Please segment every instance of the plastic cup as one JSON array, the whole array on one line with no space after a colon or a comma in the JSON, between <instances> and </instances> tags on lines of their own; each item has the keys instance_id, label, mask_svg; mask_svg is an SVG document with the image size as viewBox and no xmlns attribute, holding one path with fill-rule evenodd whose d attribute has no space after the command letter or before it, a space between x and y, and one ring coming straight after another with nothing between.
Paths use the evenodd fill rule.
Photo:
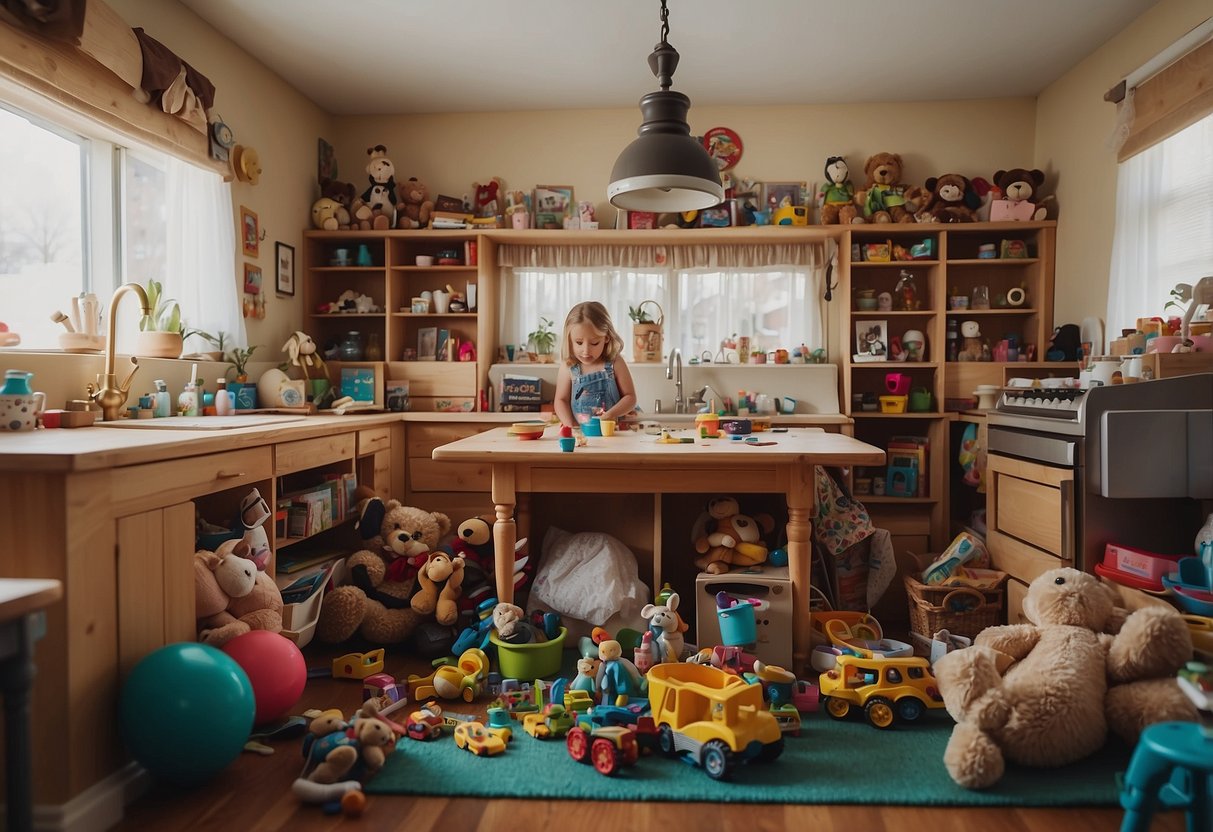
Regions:
<instances>
[{"instance_id":1,"label":"plastic cup","mask_svg":"<svg viewBox=\"0 0 1213 832\"><path fill-rule=\"evenodd\" d=\"M573 437L560 437L558 440L560 448L562 452L573 452L575 447L576 439Z\"/></svg>"},{"instance_id":2,"label":"plastic cup","mask_svg":"<svg viewBox=\"0 0 1213 832\"><path fill-rule=\"evenodd\" d=\"M606 437L610 437L615 434L616 426L616 420L599 419L599 424L602 436Z\"/></svg>"}]
</instances>

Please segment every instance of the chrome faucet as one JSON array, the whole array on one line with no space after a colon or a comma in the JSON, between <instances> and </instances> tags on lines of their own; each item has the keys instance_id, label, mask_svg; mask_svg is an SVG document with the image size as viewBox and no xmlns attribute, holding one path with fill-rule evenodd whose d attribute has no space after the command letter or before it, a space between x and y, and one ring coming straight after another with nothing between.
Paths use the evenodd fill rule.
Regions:
<instances>
[{"instance_id":1,"label":"chrome faucet","mask_svg":"<svg viewBox=\"0 0 1213 832\"><path fill-rule=\"evenodd\" d=\"M666 377L674 380L676 391L674 402L674 413L681 414L686 412L686 402L683 395L682 360L680 349L674 347L669 354Z\"/></svg>"},{"instance_id":2,"label":"chrome faucet","mask_svg":"<svg viewBox=\"0 0 1213 832\"><path fill-rule=\"evenodd\" d=\"M134 375L138 368L137 357L130 357L133 368L121 385L117 383L115 371L115 332L116 310L122 295L128 292L134 292L138 299L144 316L150 316L152 313L147 296L142 286L134 283L122 284L114 293L109 304L107 333L106 354L104 374L98 374L96 385L88 383L89 398L101 407L104 421L115 421L121 418L122 409L127 399L130 385Z\"/></svg>"}]
</instances>

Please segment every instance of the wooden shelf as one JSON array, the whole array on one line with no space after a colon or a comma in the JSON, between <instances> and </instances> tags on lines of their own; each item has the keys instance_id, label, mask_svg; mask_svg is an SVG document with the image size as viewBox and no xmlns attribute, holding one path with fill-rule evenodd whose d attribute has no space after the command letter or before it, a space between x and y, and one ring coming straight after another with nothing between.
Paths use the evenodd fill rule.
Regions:
<instances>
[{"instance_id":1,"label":"wooden shelf","mask_svg":"<svg viewBox=\"0 0 1213 832\"><path fill-rule=\"evenodd\" d=\"M400 265L394 265L390 267L392 271L409 272L440 272L463 271L474 271L478 269L477 265L473 264L471 265L436 265L432 266Z\"/></svg>"},{"instance_id":2,"label":"wooden shelf","mask_svg":"<svg viewBox=\"0 0 1213 832\"><path fill-rule=\"evenodd\" d=\"M401 312L394 312L389 314L393 317L414 318L461 318L476 319L479 315L474 312L423 313Z\"/></svg>"},{"instance_id":3,"label":"wooden shelf","mask_svg":"<svg viewBox=\"0 0 1213 832\"><path fill-rule=\"evenodd\" d=\"M867 411L861 411L848 414L855 419L948 419L949 417L947 413L933 411L929 412L886 413Z\"/></svg>"},{"instance_id":4,"label":"wooden shelf","mask_svg":"<svg viewBox=\"0 0 1213 832\"><path fill-rule=\"evenodd\" d=\"M344 527L351 524L357 520L357 516L351 516L334 524L330 527L314 534L300 537L288 537L276 538L274 542L274 552L277 553L286 548L307 540L313 539L337 529Z\"/></svg>"},{"instance_id":5,"label":"wooden shelf","mask_svg":"<svg viewBox=\"0 0 1213 832\"><path fill-rule=\"evenodd\" d=\"M382 318L386 315L382 312L356 313L310 313L308 317L317 318L328 318L332 319L343 318Z\"/></svg>"},{"instance_id":6,"label":"wooden shelf","mask_svg":"<svg viewBox=\"0 0 1213 832\"><path fill-rule=\"evenodd\" d=\"M1039 258L967 258L963 259L949 259L946 264L950 266L954 265L967 266L973 265L986 266L1016 266L1033 265L1040 262Z\"/></svg>"},{"instance_id":7,"label":"wooden shelf","mask_svg":"<svg viewBox=\"0 0 1213 832\"><path fill-rule=\"evenodd\" d=\"M892 316L893 317L920 317L937 314L936 310L932 309L910 311L902 310L883 311L875 310L852 310L851 315L854 317L861 317L866 318L867 316L880 317Z\"/></svg>"},{"instance_id":8,"label":"wooden shelf","mask_svg":"<svg viewBox=\"0 0 1213 832\"><path fill-rule=\"evenodd\" d=\"M939 260L926 260L892 261L887 262L871 261L858 261L851 264L853 268L907 268L911 266L917 266L922 267L939 265Z\"/></svg>"},{"instance_id":9,"label":"wooden shelf","mask_svg":"<svg viewBox=\"0 0 1213 832\"><path fill-rule=\"evenodd\" d=\"M940 502L940 498L930 497L900 497L885 495L878 495L855 495L862 503L867 504L898 505L915 505L932 504Z\"/></svg>"},{"instance_id":10,"label":"wooden shelf","mask_svg":"<svg viewBox=\"0 0 1213 832\"><path fill-rule=\"evenodd\" d=\"M1028 315L1037 314L1039 310L1033 307L1018 307L1014 308L1005 308L982 310L965 309L951 310L947 310L946 314L950 316L973 317L1007 315Z\"/></svg>"}]
</instances>

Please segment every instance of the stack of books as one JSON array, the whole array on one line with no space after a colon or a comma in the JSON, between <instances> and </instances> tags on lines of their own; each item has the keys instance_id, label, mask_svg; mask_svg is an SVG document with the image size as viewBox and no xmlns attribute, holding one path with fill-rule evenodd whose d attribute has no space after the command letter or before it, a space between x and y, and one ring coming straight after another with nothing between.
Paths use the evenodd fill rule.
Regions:
<instances>
[{"instance_id":1,"label":"stack of books","mask_svg":"<svg viewBox=\"0 0 1213 832\"><path fill-rule=\"evenodd\" d=\"M539 412L541 408L542 394L542 380L538 377L506 374L502 377L498 401L499 405L498 410L504 412Z\"/></svg>"},{"instance_id":2,"label":"stack of books","mask_svg":"<svg viewBox=\"0 0 1213 832\"><path fill-rule=\"evenodd\" d=\"M474 218L473 214L469 213L450 211L435 210L431 214L430 227L434 229L467 229L472 223Z\"/></svg>"},{"instance_id":3,"label":"stack of books","mask_svg":"<svg viewBox=\"0 0 1213 832\"><path fill-rule=\"evenodd\" d=\"M887 445L888 464L886 474L886 495L896 497L929 497L929 442L926 436L892 436Z\"/></svg>"}]
</instances>

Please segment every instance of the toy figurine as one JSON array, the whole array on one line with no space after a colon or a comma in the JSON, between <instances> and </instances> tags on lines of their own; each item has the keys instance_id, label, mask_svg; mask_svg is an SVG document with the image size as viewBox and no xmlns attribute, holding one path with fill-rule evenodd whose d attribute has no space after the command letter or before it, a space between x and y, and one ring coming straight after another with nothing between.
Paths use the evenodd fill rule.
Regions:
<instances>
[{"instance_id":1,"label":"toy figurine","mask_svg":"<svg viewBox=\"0 0 1213 832\"><path fill-rule=\"evenodd\" d=\"M598 645L601 664L598 670L596 681L600 696L600 705L626 705L630 696L644 692L646 685L644 678L631 661L622 657L622 647L617 640L605 640Z\"/></svg>"},{"instance_id":2,"label":"toy figurine","mask_svg":"<svg viewBox=\"0 0 1213 832\"><path fill-rule=\"evenodd\" d=\"M652 640L651 655L653 664L680 661L684 643L683 638L678 629L679 621L675 611L679 603L678 593L671 593L665 603L661 605L648 604L641 610L641 616L650 621L648 630Z\"/></svg>"},{"instance_id":3,"label":"toy figurine","mask_svg":"<svg viewBox=\"0 0 1213 832\"><path fill-rule=\"evenodd\" d=\"M265 571L271 552L263 525L271 516L267 503L261 496L257 488L253 488L242 500L240 512L241 523L245 530L242 540L249 546L249 557L254 563L259 571Z\"/></svg>"},{"instance_id":4,"label":"toy figurine","mask_svg":"<svg viewBox=\"0 0 1213 832\"><path fill-rule=\"evenodd\" d=\"M895 287L896 302L898 311L917 311L921 306L915 275L911 272L906 270L900 270L899 279Z\"/></svg>"}]
</instances>

